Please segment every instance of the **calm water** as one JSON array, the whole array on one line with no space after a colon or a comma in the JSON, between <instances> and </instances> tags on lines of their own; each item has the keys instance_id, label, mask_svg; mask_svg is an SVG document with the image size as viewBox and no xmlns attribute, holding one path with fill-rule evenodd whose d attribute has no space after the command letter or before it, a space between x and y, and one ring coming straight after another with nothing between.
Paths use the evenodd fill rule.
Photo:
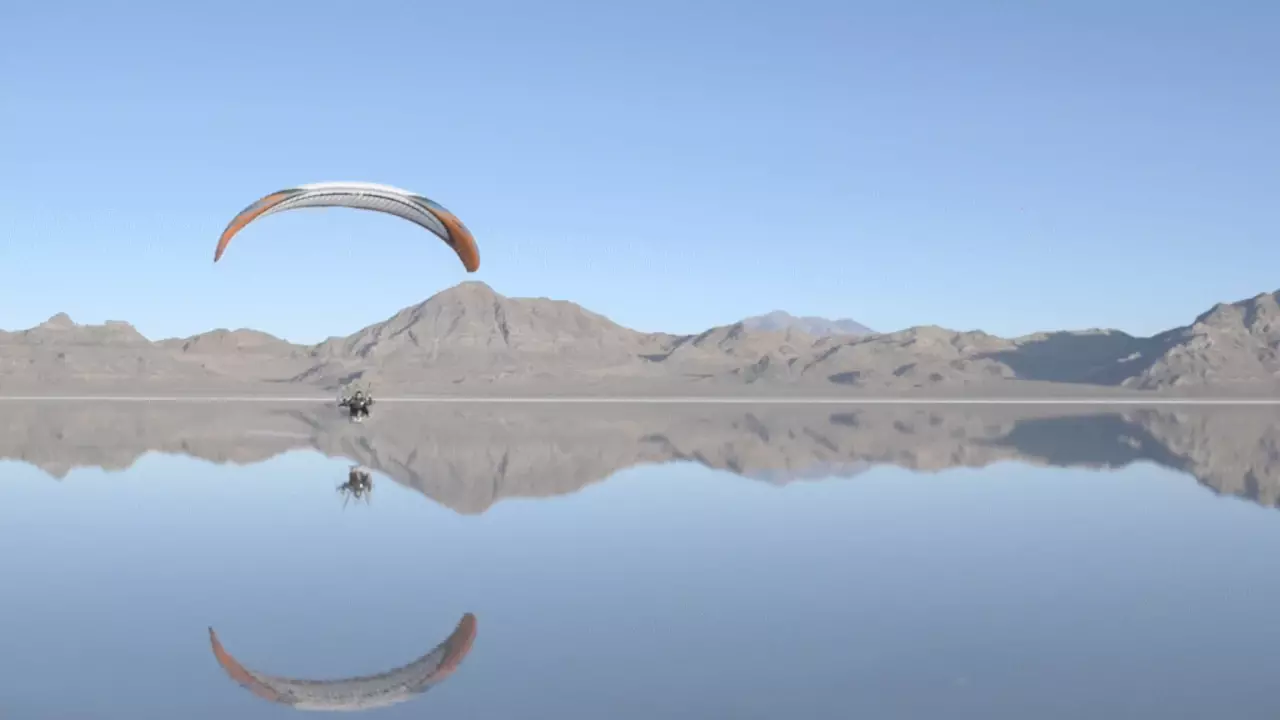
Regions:
<instances>
[{"instance_id":1,"label":"calm water","mask_svg":"<svg viewBox=\"0 0 1280 720\"><path fill-rule=\"evenodd\" d=\"M229 655L254 673L326 681L392 671L445 644L419 675L438 681L429 691L368 714L388 718L1273 718L1280 715L1280 576L1275 569L1280 533L1280 417L1271 411L1068 408L591 408L379 406L368 424L352 425L321 406L8 403L0 432L0 718L276 718L299 712L239 686L211 651L210 626ZM323 703L368 703L377 682L293 687ZM361 498L338 489L354 463L372 469L373 489Z\"/></svg>"}]
</instances>

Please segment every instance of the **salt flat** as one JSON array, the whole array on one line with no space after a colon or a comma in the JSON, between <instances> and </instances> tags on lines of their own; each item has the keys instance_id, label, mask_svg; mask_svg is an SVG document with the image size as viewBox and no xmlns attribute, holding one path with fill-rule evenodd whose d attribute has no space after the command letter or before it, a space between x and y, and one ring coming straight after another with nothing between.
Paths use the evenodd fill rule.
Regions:
<instances>
[{"instance_id":1,"label":"salt flat","mask_svg":"<svg viewBox=\"0 0 1280 720\"><path fill-rule=\"evenodd\" d=\"M694 396L686 397L490 397L441 396L437 397L376 397L378 403L465 404L647 404L670 405L1008 405L1183 406L1280 406L1280 398L1130 397L1038 398L893 398L839 397L832 398L810 397L737 397ZM334 398L311 396L169 396L100 395L58 396L25 395L21 396L0 396L0 402L159 402L210 403L333 403Z\"/></svg>"}]
</instances>

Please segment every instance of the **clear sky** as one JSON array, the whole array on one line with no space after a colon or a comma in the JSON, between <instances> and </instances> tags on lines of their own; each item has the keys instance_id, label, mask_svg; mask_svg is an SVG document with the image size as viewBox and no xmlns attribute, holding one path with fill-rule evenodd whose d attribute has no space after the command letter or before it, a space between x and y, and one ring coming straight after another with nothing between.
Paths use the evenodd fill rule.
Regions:
<instances>
[{"instance_id":1,"label":"clear sky","mask_svg":"<svg viewBox=\"0 0 1280 720\"><path fill-rule=\"evenodd\" d=\"M1166 0L1063 0L1043 3L693 0L496 2L127 2L13 2L0 20L0 329L27 328L62 310L80 322L127 319L152 338L248 325L303 342L353 331L464 279L483 280L505 295L567 298L638 329L690 332L773 309L852 318L883 331L925 323L1014 335L1040 329L1112 326L1143 335L1188 321L1211 305L1280 289L1280 3ZM356 211L310 210L270 217L244 231L215 267L212 247L229 218L260 195L289 185L330 180L383 182L422 192L459 214L481 243L482 268L471 276L433 236L399 219ZM367 279L358 295L348 292L351 270Z\"/></svg>"}]
</instances>

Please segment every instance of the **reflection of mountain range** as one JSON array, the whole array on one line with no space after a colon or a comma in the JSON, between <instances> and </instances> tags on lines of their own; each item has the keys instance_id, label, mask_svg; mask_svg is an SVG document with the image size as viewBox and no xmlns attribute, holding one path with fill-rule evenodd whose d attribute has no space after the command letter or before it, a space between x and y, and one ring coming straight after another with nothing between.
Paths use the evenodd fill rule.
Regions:
<instances>
[{"instance_id":1,"label":"reflection of mountain range","mask_svg":"<svg viewBox=\"0 0 1280 720\"><path fill-rule=\"evenodd\" d=\"M1064 467L1113 468L1144 460L1190 474L1215 492L1243 497L1268 506L1280 505L1280 410L1265 408L1030 406L725 406L474 404L387 404L363 425L347 423L333 407L317 404L11 402L0 426L0 458L25 461L61 479L74 467L91 466L123 471L148 451L184 454L216 462L257 463L289 450L309 448L360 463L460 513L481 513L503 498L568 494L634 465L687 461L772 483L853 475L877 463L928 471L1012 461Z\"/></svg>"}]
</instances>

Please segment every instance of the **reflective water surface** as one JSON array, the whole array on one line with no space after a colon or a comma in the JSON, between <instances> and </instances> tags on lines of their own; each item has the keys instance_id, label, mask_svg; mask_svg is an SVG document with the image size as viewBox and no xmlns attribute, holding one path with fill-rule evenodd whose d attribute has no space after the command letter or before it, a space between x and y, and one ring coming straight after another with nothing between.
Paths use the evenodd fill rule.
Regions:
<instances>
[{"instance_id":1,"label":"reflective water surface","mask_svg":"<svg viewBox=\"0 0 1280 720\"><path fill-rule=\"evenodd\" d=\"M0 718L274 718L309 710L357 710L376 717L499 718L1272 718L1280 716L1280 572L1280 412L1257 408L958 407L387 405L357 426L321 404L5 403L0 427Z\"/></svg>"}]
</instances>

